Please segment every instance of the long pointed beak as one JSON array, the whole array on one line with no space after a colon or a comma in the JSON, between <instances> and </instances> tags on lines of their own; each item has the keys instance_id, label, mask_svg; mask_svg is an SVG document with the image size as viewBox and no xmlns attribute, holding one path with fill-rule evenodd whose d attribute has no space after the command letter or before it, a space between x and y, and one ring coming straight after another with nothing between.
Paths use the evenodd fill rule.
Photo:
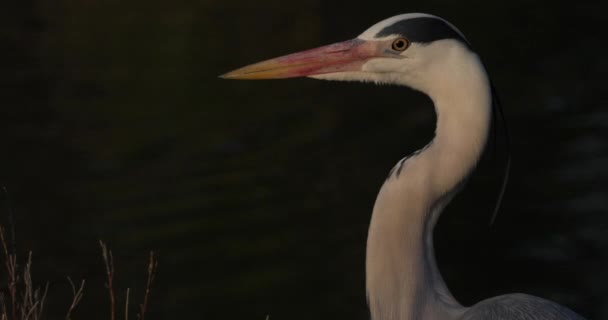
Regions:
<instances>
[{"instance_id":1,"label":"long pointed beak","mask_svg":"<svg viewBox=\"0 0 608 320\"><path fill-rule=\"evenodd\" d=\"M249 80L258 79L273 79L302 77L330 73L361 70L361 66L370 58L376 56L378 52L377 46L371 42L357 39L347 41L333 44L309 50L287 55L257 63L232 71L220 76L221 78L230 79L245 79Z\"/></svg>"}]
</instances>

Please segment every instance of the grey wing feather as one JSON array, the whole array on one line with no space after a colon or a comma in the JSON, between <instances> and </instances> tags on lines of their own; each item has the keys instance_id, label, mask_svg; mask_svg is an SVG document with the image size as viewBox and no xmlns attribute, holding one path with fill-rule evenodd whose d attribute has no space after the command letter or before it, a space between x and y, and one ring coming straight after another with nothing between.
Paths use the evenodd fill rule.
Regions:
<instances>
[{"instance_id":1,"label":"grey wing feather","mask_svg":"<svg viewBox=\"0 0 608 320\"><path fill-rule=\"evenodd\" d=\"M460 320L584 320L586 319L567 308L553 302L537 297L524 294L509 294L495 297L481 301L467 310Z\"/></svg>"}]
</instances>

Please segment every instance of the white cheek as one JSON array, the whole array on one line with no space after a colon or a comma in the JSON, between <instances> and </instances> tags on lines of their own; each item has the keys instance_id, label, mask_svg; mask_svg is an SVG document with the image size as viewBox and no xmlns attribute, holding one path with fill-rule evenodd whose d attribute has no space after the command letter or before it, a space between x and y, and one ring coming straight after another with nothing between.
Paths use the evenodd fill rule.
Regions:
<instances>
[{"instance_id":1,"label":"white cheek","mask_svg":"<svg viewBox=\"0 0 608 320\"><path fill-rule=\"evenodd\" d=\"M412 68L407 58L403 59L381 58L372 59L365 63L360 69L366 72L402 74L406 73Z\"/></svg>"},{"instance_id":2,"label":"white cheek","mask_svg":"<svg viewBox=\"0 0 608 320\"><path fill-rule=\"evenodd\" d=\"M401 72L405 71L405 66L404 59L379 58L378 58L372 59L366 62L362 67L362 71L368 72L379 73L388 73Z\"/></svg>"}]
</instances>

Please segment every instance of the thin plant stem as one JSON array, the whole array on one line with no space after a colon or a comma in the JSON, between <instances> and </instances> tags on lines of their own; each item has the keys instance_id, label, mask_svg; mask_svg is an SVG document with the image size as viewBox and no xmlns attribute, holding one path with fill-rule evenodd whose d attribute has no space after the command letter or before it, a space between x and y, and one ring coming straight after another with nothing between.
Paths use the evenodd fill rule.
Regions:
<instances>
[{"instance_id":1,"label":"thin plant stem","mask_svg":"<svg viewBox=\"0 0 608 320\"><path fill-rule=\"evenodd\" d=\"M105 264L107 280L106 286L109 291L111 320L115 320L115 298L113 285L114 271L114 265L112 251L107 249L105 243L100 240L99 242L102 252L103 259Z\"/></svg>"}]
</instances>

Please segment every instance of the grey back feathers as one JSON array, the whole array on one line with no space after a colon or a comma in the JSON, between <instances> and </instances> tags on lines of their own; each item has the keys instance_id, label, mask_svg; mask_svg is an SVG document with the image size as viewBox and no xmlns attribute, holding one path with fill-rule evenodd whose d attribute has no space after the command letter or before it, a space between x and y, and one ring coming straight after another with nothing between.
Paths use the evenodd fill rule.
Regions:
<instances>
[{"instance_id":1,"label":"grey back feathers","mask_svg":"<svg viewBox=\"0 0 608 320\"><path fill-rule=\"evenodd\" d=\"M462 316L461 320L585 320L583 318L567 308L550 301L534 296L523 294L508 294L487 299L478 303L472 307Z\"/></svg>"}]
</instances>

